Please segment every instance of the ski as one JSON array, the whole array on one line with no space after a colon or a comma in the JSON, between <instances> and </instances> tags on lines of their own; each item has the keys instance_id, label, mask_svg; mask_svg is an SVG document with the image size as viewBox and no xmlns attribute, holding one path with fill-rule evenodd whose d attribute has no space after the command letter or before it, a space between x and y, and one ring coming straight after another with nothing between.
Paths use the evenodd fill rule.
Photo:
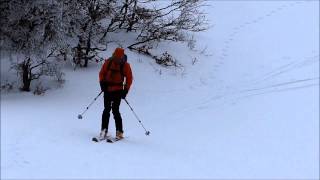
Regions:
<instances>
[{"instance_id":1,"label":"ski","mask_svg":"<svg viewBox=\"0 0 320 180\"><path fill-rule=\"evenodd\" d=\"M93 137L92 140L94 142L98 142L105 141L109 143L113 143L121 140L123 140L115 137L113 137L107 136L109 137L101 138L97 137Z\"/></svg>"},{"instance_id":2,"label":"ski","mask_svg":"<svg viewBox=\"0 0 320 180\"><path fill-rule=\"evenodd\" d=\"M106 140L106 142L111 143L113 143L121 140L123 140L115 137L114 137L107 137Z\"/></svg>"},{"instance_id":3,"label":"ski","mask_svg":"<svg viewBox=\"0 0 320 180\"><path fill-rule=\"evenodd\" d=\"M93 137L92 140L92 141L96 142L100 142L106 139L106 138Z\"/></svg>"},{"instance_id":4,"label":"ski","mask_svg":"<svg viewBox=\"0 0 320 180\"><path fill-rule=\"evenodd\" d=\"M111 139L110 137L106 139L106 142L110 143L114 143L114 140L113 142L112 137Z\"/></svg>"}]
</instances>

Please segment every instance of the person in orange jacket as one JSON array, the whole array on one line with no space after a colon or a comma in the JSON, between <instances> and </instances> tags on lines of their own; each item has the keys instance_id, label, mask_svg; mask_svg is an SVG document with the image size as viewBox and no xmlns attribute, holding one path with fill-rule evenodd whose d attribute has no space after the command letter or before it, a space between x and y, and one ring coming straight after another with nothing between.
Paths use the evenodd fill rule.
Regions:
<instances>
[{"instance_id":1,"label":"person in orange jacket","mask_svg":"<svg viewBox=\"0 0 320 180\"><path fill-rule=\"evenodd\" d=\"M133 80L132 71L130 65L127 61L127 57L124 52L124 48L116 48L111 58L106 59L99 73L99 80L101 89L104 93L104 108L102 116L101 132L99 138L104 139L107 137L109 120L110 116L110 111L112 110L115 122L116 128L116 139L123 139L123 131L122 118L119 110L121 99L125 99Z\"/></svg>"}]
</instances>

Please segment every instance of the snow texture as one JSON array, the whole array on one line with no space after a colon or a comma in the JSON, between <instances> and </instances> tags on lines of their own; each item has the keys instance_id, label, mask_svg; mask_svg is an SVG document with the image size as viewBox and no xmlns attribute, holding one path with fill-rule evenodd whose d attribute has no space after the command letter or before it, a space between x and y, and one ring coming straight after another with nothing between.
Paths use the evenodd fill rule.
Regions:
<instances>
[{"instance_id":1,"label":"snow texture","mask_svg":"<svg viewBox=\"0 0 320 180\"><path fill-rule=\"evenodd\" d=\"M101 97L92 106L80 121L77 117L99 92L98 73L100 66L92 65L87 69L74 71L70 68L65 69L67 82L63 88L48 91L45 96L34 96L29 93L1 93L1 178L37 178L41 179L72 178L225 178L233 179L238 178L253 179L290 178L319 179L319 89L319 1L209 1L210 6L206 7L212 27L209 31L194 35L198 42L194 50L189 50L184 44L162 43L158 46L159 52L166 50L179 60L184 68L164 68L157 65L150 59L127 50L128 60L133 68L134 78L133 86L127 98L151 135L146 137L143 130L126 104L122 101L121 108L126 139L113 144L105 143L92 143L91 138L99 133L103 102ZM114 122L111 118L109 130L114 135ZM109 56L114 48L109 48L102 56Z\"/></svg>"}]
</instances>

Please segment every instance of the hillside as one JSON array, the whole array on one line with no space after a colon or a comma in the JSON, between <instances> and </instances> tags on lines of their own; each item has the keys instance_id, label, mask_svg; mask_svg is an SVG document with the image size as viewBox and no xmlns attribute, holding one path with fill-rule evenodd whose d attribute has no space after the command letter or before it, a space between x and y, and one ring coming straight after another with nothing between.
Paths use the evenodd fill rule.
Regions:
<instances>
[{"instance_id":1,"label":"hillside","mask_svg":"<svg viewBox=\"0 0 320 180\"><path fill-rule=\"evenodd\" d=\"M210 6L206 7L212 27L208 31L195 35L197 42L196 50L189 50L185 44L163 43L157 48L158 52L167 51L177 58L184 68L163 68L147 57L126 50L134 75L133 86L127 98L147 129L152 133L147 137L126 104L122 101L121 108L126 139L113 144L92 142L91 138L99 133L103 102L101 96L80 121L77 116L99 92L98 75L101 64L91 64L88 68L75 70L65 67L66 81L63 88L48 90L44 96L35 96L30 93L1 93L1 178L37 178L41 179L72 178L225 178L265 179L278 178L293 178L312 179L319 178L319 132L319 2L293 1L238 1L210 1ZM111 117L109 129L111 133L115 133L114 122ZM102 54L106 57L110 56L115 46ZM195 57L197 62L192 63Z\"/></svg>"}]
</instances>

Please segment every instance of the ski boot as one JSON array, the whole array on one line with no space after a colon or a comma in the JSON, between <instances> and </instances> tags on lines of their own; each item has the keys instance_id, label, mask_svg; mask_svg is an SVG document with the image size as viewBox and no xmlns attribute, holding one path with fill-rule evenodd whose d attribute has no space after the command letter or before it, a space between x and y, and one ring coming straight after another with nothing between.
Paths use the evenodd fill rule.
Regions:
<instances>
[{"instance_id":1,"label":"ski boot","mask_svg":"<svg viewBox=\"0 0 320 180\"><path fill-rule=\"evenodd\" d=\"M124 133L120 131L116 131L116 140L120 140L124 138L123 134Z\"/></svg>"},{"instance_id":2,"label":"ski boot","mask_svg":"<svg viewBox=\"0 0 320 180\"><path fill-rule=\"evenodd\" d=\"M108 130L105 129L101 130L101 131L98 137L95 137L91 140L97 142L98 142L106 139L107 137L107 131Z\"/></svg>"}]
</instances>

